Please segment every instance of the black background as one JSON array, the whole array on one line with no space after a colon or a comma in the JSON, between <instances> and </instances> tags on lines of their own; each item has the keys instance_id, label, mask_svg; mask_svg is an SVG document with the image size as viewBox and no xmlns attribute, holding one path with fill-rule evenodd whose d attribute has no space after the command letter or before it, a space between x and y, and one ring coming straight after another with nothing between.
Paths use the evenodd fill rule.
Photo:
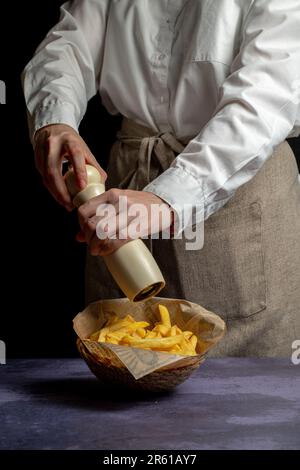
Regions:
<instances>
[{"instance_id":1,"label":"black background","mask_svg":"<svg viewBox=\"0 0 300 470\"><path fill-rule=\"evenodd\" d=\"M1 5L1 36L0 79L5 81L7 88L7 104L0 106L1 157L0 162L2 184L1 211L2 242L1 247L2 289L0 319L0 340L6 341L8 357L19 357L72 356L77 354L74 345L75 336L72 329L72 319L84 306L84 267L85 247L74 241L77 228L76 214L69 214L55 203L42 186L39 176L34 167L33 154L28 137L25 107L20 82L20 74L36 48L47 32L58 20L60 0L36 1L32 0ZM110 116L102 106L99 97L94 97L89 104L88 111L81 125L81 134L105 169L108 153L120 123L120 118ZM300 139L292 139L290 143L299 157L300 151Z\"/></svg>"},{"instance_id":2,"label":"black background","mask_svg":"<svg viewBox=\"0 0 300 470\"><path fill-rule=\"evenodd\" d=\"M26 113L20 79L20 74L46 33L59 19L59 6L64 2L55 0L18 2L15 6L6 4L5 15L1 16L1 58L0 79L5 81L7 89L7 104L0 106L1 130L1 166L2 186L10 186L13 193L2 198L2 234L3 238L1 262L2 270L2 293L0 325L0 339L6 342L8 357L20 357L71 356L76 354L74 343L75 337L72 328L72 319L84 306L84 269L85 247L74 240L78 227L76 214L70 214L58 205L46 191L34 166L33 153L28 136ZM98 95L89 103L88 112L81 125L81 134L105 169L108 153L119 125L120 118L110 116L101 105Z\"/></svg>"}]
</instances>

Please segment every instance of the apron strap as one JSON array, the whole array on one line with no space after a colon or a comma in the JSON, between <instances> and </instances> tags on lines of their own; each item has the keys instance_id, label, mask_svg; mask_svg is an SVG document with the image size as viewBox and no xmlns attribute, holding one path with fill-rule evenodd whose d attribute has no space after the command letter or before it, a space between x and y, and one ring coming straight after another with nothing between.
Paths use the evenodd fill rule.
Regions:
<instances>
[{"instance_id":1,"label":"apron strap","mask_svg":"<svg viewBox=\"0 0 300 470\"><path fill-rule=\"evenodd\" d=\"M136 172L136 179L139 190L151 181L151 164L153 156L155 156L159 163L162 172L168 169L173 161L180 152L182 152L185 146L170 132L166 132L154 133L154 131L138 124L137 123L126 118L124 118L125 122L121 129L117 134L117 139L126 145L138 149L138 158Z\"/></svg>"}]
</instances>

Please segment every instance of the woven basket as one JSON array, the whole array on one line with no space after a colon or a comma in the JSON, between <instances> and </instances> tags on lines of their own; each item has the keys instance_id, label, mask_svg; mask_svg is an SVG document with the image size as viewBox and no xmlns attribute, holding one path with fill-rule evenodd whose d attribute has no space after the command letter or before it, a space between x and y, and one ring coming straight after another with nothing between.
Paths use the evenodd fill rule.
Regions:
<instances>
[{"instance_id":1,"label":"woven basket","mask_svg":"<svg viewBox=\"0 0 300 470\"><path fill-rule=\"evenodd\" d=\"M198 368L205 358L204 356L192 356L176 363L161 368L137 380L132 375L124 366L116 356L110 357L95 358L88 350L80 339L78 338L76 343L79 353L95 376L100 380L103 385L108 386L116 386L133 390L142 391L161 392L170 390L183 382Z\"/></svg>"}]
</instances>

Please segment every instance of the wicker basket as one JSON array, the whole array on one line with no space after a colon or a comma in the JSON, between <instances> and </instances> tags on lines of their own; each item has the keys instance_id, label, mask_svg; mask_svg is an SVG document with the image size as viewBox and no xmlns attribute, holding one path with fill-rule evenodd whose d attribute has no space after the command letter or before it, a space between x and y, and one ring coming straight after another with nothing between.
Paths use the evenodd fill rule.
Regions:
<instances>
[{"instance_id":1,"label":"wicker basket","mask_svg":"<svg viewBox=\"0 0 300 470\"><path fill-rule=\"evenodd\" d=\"M94 375L107 387L119 387L140 391L162 392L170 390L185 381L200 365L204 360L209 350L224 336L225 324L220 317L196 304L183 299L153 297L147 301L134 304L126 298L101 300L91 303L81 312L77 314L73 321L74 329L77 335L77 347L80 354L87 364ZM115 350L104 344L89 340L90 335L103 326L113 312L121 318L128 314L132 315L137 321L146 321L152 325L159 319L157 312L160 302L168 308L171 321L182 329L190 330L198 337L197 356L166 357L163 353L158 354L127 347Z\"/></svg>"},{"instance_id":2,"label":"wicker basket","mask_svg":"<svg viewBox=\"0 0 300 470\"><path fill-rule=\"evenodd\" d=\"M198 368L205 358L204 356L191 356L187 362L187 358L174 364L163 367L137 380L132 375L124 366L117 357L109 357L95 358L88 350L79 338L77 340L77 346L79 353L95 376L100 380L103 385L108 386L116 386L135 390L157 392L161 392L170 390L183 382Z\"/></svg>"}]
</instances>

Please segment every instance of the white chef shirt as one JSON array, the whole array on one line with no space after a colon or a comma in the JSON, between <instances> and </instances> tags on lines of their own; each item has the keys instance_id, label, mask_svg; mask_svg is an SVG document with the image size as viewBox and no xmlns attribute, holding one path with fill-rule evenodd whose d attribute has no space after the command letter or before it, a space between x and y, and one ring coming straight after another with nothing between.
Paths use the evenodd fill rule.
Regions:
<instances>
[{"instance_id":1,"label":"white chef shirt","mask_svg":"<svg viewBox=\"0 0 300 470\"><path fill-rule=\"evenodd\" d=\"M65 123L77 130L86 110L88 100L99 91L104 107L113 115L118 113L160 132L172 132L187 144L168 169L143 189L158 195L176 209L177 217L181 218L185 204L192 204L204 209L206 218L225 204L239 187L251 179L277 146L288 136L297 136L300 130L300 0L76 0L62 5L60 21L48 34L23 72L23 80L32 137L35 131L48 124Z\"/></svg>"}]
</instances>

